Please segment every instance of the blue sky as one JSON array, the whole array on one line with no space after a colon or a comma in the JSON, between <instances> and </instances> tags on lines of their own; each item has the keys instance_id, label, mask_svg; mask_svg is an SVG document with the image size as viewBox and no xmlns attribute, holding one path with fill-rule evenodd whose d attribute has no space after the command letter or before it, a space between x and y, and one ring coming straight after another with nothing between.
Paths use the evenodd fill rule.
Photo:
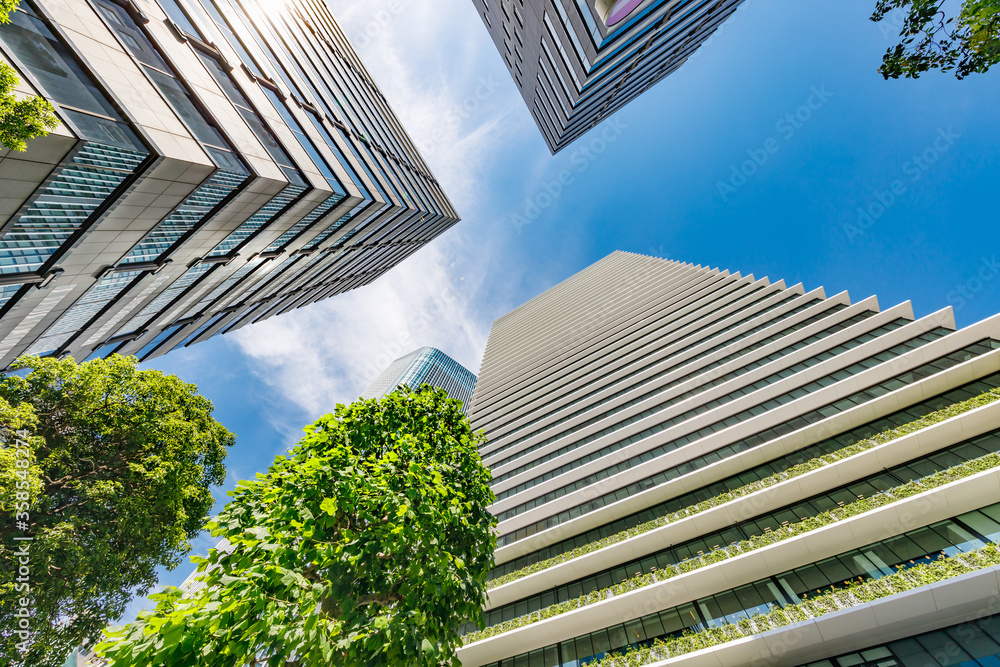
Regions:
<instances>
[{"instance_id":1,"label":"blue sky","mask_svg":"<svg viewBox=\"0 0 1000 667\"><path fill-rule=\"evenodd\" d=\"M868 21L875 0L750 0L679 70L556 157L551 157L470 0L328 0L335 14L464 220L371 286L154 360L147 366L178 374L215 402L219 419L238 435L217 509L236 480L252 476L297 439L303 425L342 402L352 401L393 358L422 345L437 346L477 371L492 320L618 248L827 289L828 296L847 289L854 301L876 294L883 309L910 299L918 316L953 305L960 327L1000 312L1000 219L996 207L1000 170L1000 69L962 81L934 73L915 81L884 81L875 70L897 31ZM178 585L192 569L185 565L163 576L162 583Z\"/></svg>"}]
</instances>

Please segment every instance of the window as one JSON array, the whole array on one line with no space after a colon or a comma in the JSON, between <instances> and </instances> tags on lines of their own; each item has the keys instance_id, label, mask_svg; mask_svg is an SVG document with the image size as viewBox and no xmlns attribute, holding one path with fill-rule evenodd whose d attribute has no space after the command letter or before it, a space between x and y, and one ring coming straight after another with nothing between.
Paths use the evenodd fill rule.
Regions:
<instances>
[{"instance_id":1,"label":"window","mask_svg":"<svg viewBox=\"0 0 1000 667\"><path fill-rule=\"evenodd\" d=\"M335 175L327 162L319 153L315 145L305 132L303 128L295 118L285 102L272 90L265 88L264 91L286 124L293 133L302 147L310 156L321 173L335 192L346 194L345 190Z\"/></svg>"}]
</instances>

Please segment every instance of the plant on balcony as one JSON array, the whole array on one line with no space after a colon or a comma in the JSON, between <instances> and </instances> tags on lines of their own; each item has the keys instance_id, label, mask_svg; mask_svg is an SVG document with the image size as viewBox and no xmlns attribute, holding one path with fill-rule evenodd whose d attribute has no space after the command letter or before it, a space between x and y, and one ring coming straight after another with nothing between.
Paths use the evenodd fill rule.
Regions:
<instances>
[{"instance_id":1,"label":"plant on balcony","mask_svg":"<svg viewBox=\"0 0 1000 667\"><path fill-rule=\"evenodd\" d=\"M991 453L871 496L819 514L771 532L767 532L653 572L641 574L616 584L483 629L466 635L463 639L466 644L510 631L623 594L748 553L870 511L897 501L917 495L984 471L1000 467L1000 455Z\"/></svg>"},{"instance_id":2,"label":"plant on balcony","mask_svg":"<svg viewBox=\"0 0 1000 667\"><path fill-rule=\"evenodd\" d=\"M489 581L488 588L492 589L617 543L719 506L863 452L993 402L1000 399L1000 388L995 388L982 394L928 414L911 422L875 435L830 453L793 466L783 471L674 512L527 566Z\"/></svg>"},{"instance_id":3,"label":"plant on balcony","mask_svg":"<svg viewBox=\"0 0 1000 667\"><path fill-rule=\"evenodd\" d=\"M894 595L990 567L1000 565L1000 548L994 544L989 544L977 550L941 558L933 562L902 569L884 578L862 582L849 582L839 587L833 587L823 595L743 620L664 640L655 640L651 645L631 648L619 653L614 653L590 663L588 667L637 667L704 649L710 648L796 623L820 617L830 613L872 602Z\"/></svg>"}]
</instances>

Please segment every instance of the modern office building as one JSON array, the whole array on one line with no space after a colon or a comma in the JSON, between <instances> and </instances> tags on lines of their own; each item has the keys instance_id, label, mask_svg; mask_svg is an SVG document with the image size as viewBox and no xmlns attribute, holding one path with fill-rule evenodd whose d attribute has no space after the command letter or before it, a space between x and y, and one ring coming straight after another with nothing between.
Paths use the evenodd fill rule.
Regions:
<instances>
[{"instance_id":1,"label":"modern office building","mask_svg":"<svg viewBox=\"0 0 1000 667\"><path fill-rule=\"evenodd\" d=\"M466 667L751 666L790 667L996 665L997 656L1000 603L1000 456L1000 315L957 331L950 308L916 319L908 302L882 310L874 296L854 303L846 295L618 251L496 320L490 335L470 411L473 427L487 432L482 454L493 475L498 532L495 570L491 574L485 628L470 627L459 656Z\"/></svg>"},{"instance_id":2,"label":"modern office building","mask_svg":"<svg viewBox=\"0 0 1000 667\"><path fill-rule=\"evenodd\" d=\"M377 398L389 393L398 387L404 385L415 388L425 383L444 389L450 397L461 401L466 412L476 384L476 375L438 349L431 347L422 347L392 362L372 383L363 393L362 398Z\"/></svg>"},{"instance_id":3,"label":"modern office building","mask_svg":"<svg viewBox=\"0 0 1000 667\"><path fill-rule=\"evenodd\" d=\"M677 70L741 4L742 0L472 0L503 58L550 150L555 154L663 78Z\"/></svg>"},{"instance_id":4,"label":"modern office building","mask_svg":"<svg viewBox=\"0 0 1000 667\"><path fill-rule=\"evenodd\" d=\"M148 358L369 283L456 222L456 213L323 1L314 0L24 0L0 33L0 56L20 73L23 91L51 100L63 125L49 136L31 141L26 153L0 153L0 369L24 352L85 357L118 352Z\"/></svg>"}]
</instances>

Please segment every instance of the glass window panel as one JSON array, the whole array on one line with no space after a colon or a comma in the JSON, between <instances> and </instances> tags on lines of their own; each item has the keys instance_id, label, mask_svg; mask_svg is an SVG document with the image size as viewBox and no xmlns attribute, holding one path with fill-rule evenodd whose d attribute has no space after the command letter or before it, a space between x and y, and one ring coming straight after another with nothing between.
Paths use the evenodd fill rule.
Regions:
<instances>
[{"instance_id":1,"label":"glass window panel","mask_svg":"<svg viewBox=\"0 0 1000 667\"><path fill-rule=\"evenodd\" d=\"M205 39L190 21L179 5L176 0L158 0L159 4L169 18L183 30L189 34L203 40Z\"/></svg>"},{"instance_id":2,"label":"glass window panel","mask_svg":"<svg viewBox=\"0 0 1000 667\"><path fill-rule=\"evenodd\" d=\"M66 108L62 110L66 117L76 126L83 138L99 143L132 150L145 152L146 149L135 133L125 123L113 121Z\"/></svg>"},{"instance_id":3,"label":"glass window panel","mask_svg":"<svg viewBox=\"0 0 1000 667\"><path fill-rule=\"evenodd\" d=\"M983 513L978 511L962 515L960 519L978 533L983 535L993 542L1000 542L1000 524L993 520Z\"/></svg>"},{"instance_id":4,"label":"glass window panel","mask_svg":"<svg viewBox=\"0 0 1000 667\"><path fill-rule=\"evenodd\" d=\"M608 631L608 635L610 646L610 650L619 650L631 644L630 635L626 630L626 626L620 624L611 627Z\"/></svg>"},{"instance_id":5,"label":"glass window panel","mask_svg":"<svg viewBox=\"0 0 1000 667\"><path fill-rule=\"evenodd\" d=\"M959 664L971 658L956 641L945 632L938 631L921 635L916 641L944 667Z\"/></svg>"},{"instance_id":6,"label":"glass window panel","mask_svg":"<svg viewBox=\"0 0 1000 667\"><path fill-rule=\"evenodd\" d=\"M228 148L227 144L217 129L208 123L193 102L189 94L176 79L152 68L147 68L147 72L160 89L172 107L193 132L199 140L207 144L219 147Z\"/></svg>"},{"instance_id":7,"label":"glass window panel","mask_svg":"<svg viewBox=\"0 0 1000 667\"><path fill-rule=\"evenodd\" d=\"M828 580L819 569L814 565L809 565L795 570L794 573L798 578L802 585L797 587L790 577L787 578L789 583L798 595L813 590L819 589L827 585Z\"/></svg>"},{"instance_id":8,"label":"glass window panel","mask_svg":"<svg viewBox=\"0 0 1000 667\"><path fill-rule=\"evenodd\" d=\"M669 632L669 630L665 630L661 618L664 614L651 614L641 618L644 632L647 638L653 638L661 636Z\"/></svg>"},{"instance_id":9,"label":"glass window panel","mask_svg":"<svg viewBox=\"0 0 1000 667\"><path fill-rule=\"evenodd\" d=\"M909 532L907 536L921 548L923 552L921 556L943 551L951 546L948 540L930 527Z\"/></svg>"},{"instance_id":10,"label":"glass window panel","mask_svg":"<svg viewBox=\"0 0 1000 667\"><path fill-rule=\"evenodd\" d=\"M950 556L956 550L966 552L977 549L985 545L983 541L961 526L949 520L942 525L940 524L932 527L945 539L952 545L947 552Z\"/></svg>"},{"instance_id":11,"label":"glass window panel","mask_svg":"<svg viewBox=\"0 0 1000 667\"><path fill-rule=\"evenodd\" d=\"M161 70L169 72L170 68L160 55L146 38L124 8L104 0L96 0L95 4L98 10L107 21L110 26L122 40L137 59L144 64Z\"/></svg>"},{"instance_id":12,"label":"glass window panel","mask_svg":"<svg viewBox=\"0 0 1000 667\"><path fill-rule=\"evenodd\" d=\"M636 643L644 640L649 636L646 632L642 621L638 619L626 623L624 627L627 639L627 643Z\"/></svg>"},{"instance_id":13,"label":"glass window panel","mask_svg":"<svg viewBox=\"0 0 1000 667\"><path fill-rule=\"evenodd\" d=\"M62 44L40 20L22 11L13 11L9 17L11 21L0 30L0 38L4 43L42 85L47 96L59 104L76 108L116 119L121 118L93 81L77 63L66 46Z\"/></svg>"},{"instance_id":14,"label":"glass window panel","mask_svg":"<svg viewBox=\"0 0 1000 667\"><path fill-rule=\"evenodd\" d=\"M603 629L590 634L593 645L592 654L600 658L605 653L610 650L611 646L610 638L607 630Z\"/></svg>"},{"instance_id":15,"label":"glass window panel","mask_svg":"<svg viewBox=\"0 0 1000 667\"><path fill-rule=\"evenodd\" d=\"M589 657L594 654L592 641L590 635L585 635L575 640L575 651L577 656L581 659Z\"/></svg>"}]
</instances>

